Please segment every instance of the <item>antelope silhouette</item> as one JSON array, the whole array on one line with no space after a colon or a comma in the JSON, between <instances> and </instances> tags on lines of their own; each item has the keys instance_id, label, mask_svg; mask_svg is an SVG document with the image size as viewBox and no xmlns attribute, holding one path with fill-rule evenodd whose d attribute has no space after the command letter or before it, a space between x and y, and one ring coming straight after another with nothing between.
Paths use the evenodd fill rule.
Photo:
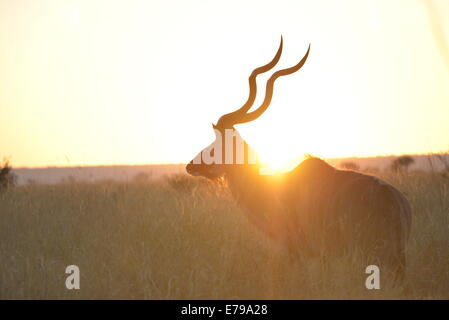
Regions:
<instances>
[{"instance_id":1,"label":"antelope silhouette","mask_svg":"<svg viewBox=\"0 0 449 320\"><path fill-rule=\"evenodd\" d=\"M225 182L249 219L254 225L274 240L286 246L293 257L299 254L315 255L319 252L324 252L330 256L358 251L362 253L364 263L378 265L382 271L392 275L394 280L403 278L406 262L405 252L412 221L411 208L408 201L402 193L389 184L376 177L352 171L336 169L319 158L309 157L291 171L274 175L264 175L260 173L260 163L248 161L251 149L243 139L244 161L238 164L221 161L202 161L202 153L211 152L210 146L199 153L197 157L188 164L186 169L189 174L214 180L219 179ZM233 125L245 123L255 120L263 114L270 104L273 94L273 86L277 78L297 72L305 63L310 52L310 45L304 57L293 67L277 71L267 80L265 97L262 103L256 110L249 112L255 100L257 91L256 80L257 75L268 71L276 65L282 53L283 41L282 36L279 49L271 62L254 70L249 77L249 97L245 104L237 110L221 116L213 128L216 134L216 138L222 147L220 158L226 158L227 153L236 151L235 146L231 149L225 146L225 135L230 132L234 137L242 139Z\"/></svg>"}]
</instances>

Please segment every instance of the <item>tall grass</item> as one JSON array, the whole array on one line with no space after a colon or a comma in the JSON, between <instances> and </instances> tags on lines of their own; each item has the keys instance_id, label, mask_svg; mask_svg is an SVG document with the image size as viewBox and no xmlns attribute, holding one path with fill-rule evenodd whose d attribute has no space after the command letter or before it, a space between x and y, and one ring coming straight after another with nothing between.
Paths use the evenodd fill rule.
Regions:
<instances>
[{"instance_id":1,"label":"tall grass","mask_svg":"<svg viewBox=\"0 0 449 320\"><path fill-rule=\"evenodd\" d=\"M424 299L449 299L449 180L436 174L426 173L404 174L389 174L383 177L406 194L413 206L413 227L407 253L408 267L404 286L394 288L381 284L381 290L367 290L364 285L366 274L355 265L351 256L328 261L322 257L307 259L303 257L292 260L283 248L272 242L250 224L225 188L201 179L178 176L159 181L124 183L108 182L92 184L75 183L50 186L27 186L14 188L0 194L0 299L90 299L94 298L141 299L335 299L346 298L379 299L387 298ZM81 269L81 290L67 290L65 286L65 267L74 263Z\"/></svg>"}]
</instances>

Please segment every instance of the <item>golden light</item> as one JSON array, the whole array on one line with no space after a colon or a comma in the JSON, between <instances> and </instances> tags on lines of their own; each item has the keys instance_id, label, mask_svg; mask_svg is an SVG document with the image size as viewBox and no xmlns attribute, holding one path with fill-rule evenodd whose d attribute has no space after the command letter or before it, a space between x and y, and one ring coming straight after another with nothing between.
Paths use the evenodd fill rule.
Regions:
<instances>
[{"instance_id":1,"label":"golden light","mask_svg":"<svg viewBox=\"0 0 449 320\"><path fill-rule=\"evenodd\" d=\"M175 6L164 1L107 2L95 0L87 2L4 1L0 3L0 136L12 138L2 140L0 157L9 156L15 166L68 165L67 156L71 161L70 165L172 163L186 162L214 138L210 123L241 105L247 97L247 77L254 68L265 63L276 50L280 35L284 35L284 51L277 69L295 65L311 42L311 51L307 63L299 72L277 81L271 106L261 118L250 124L238 126L243 138L276 170L285 169L308 153L322 157L364 156L381 154L420 153L447 149L449 108L448 71L437 45L424 7L415 1L328 1L304 2L277 1L276 5L258 1L228 1L224 3L197 1L178 1ZM268 76L258 79L259 90L255 108L263 98L265 82ZM440 3L441 22L447 30L447 5Z\"/></svg>"}]
</instances>

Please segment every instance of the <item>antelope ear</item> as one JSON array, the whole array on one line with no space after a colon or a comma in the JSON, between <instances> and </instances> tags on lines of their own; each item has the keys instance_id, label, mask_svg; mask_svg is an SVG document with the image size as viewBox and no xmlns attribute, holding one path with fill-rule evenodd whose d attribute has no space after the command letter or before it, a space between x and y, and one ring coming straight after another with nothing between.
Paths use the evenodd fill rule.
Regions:
<instances>
[{"instance_id":1,"label":"antelope ear","mask_svg":"<svg viewBox=\"0 0 449 320\"><path fill-rule=\"evenodd\" d=\"M218 128L217 127L216 125L212 123L212 126L214 130Z\"/></svg>"}]
</instances>

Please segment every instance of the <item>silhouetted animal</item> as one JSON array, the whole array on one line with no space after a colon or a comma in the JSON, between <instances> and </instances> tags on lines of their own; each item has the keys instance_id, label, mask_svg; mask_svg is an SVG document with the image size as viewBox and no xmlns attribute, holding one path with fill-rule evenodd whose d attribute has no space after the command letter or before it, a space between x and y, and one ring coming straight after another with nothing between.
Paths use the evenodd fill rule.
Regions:
<instances>
[{"instance_id":1,"label":"silhouetted animal","mask_svg":"<svg viewBox=\"0 0 449 320\"><path fill-rule=\"evenodd\" d=\"M407 200L400 191L378 178L352 171L337 170L321 159L309 157L290 172L274 175L260 175L260 165L249 161L251 149L243 139L244 161L240 164L219 162L207 163L201 160L204 153L211 152L211 146L205 149L187 165L186 170L192 175L205 177L211 179L223 179L228 185L234 196L244 209L250 221L273 239L285 245L293 255L300 253L313 256L323 252L328 256L338 255L357 251L361 253L366 264L376 264L384 271L398 278L402 278L406 262L405 255L406 242L411 228L411 209ZM236 151L234 146L230 149L226 147L225 138L226 131L241 140L233 125L248 122L257 119L268 107L271 101L274 83L277 78L297 71L304 65L310 50L310 46L302 60L295 66L275 72L267 82L265 98L261 106L254 111L248 112L255 100L257 88L255 79L258 74L268 71L279 61L283 44L282 39L276 56L270 63L254 70L249 78L250 95L247 101L240 109L222 116L214 127L217 139L222 139L221 159L225 159L227 153Z\"/></svg>"}]
</instances>

